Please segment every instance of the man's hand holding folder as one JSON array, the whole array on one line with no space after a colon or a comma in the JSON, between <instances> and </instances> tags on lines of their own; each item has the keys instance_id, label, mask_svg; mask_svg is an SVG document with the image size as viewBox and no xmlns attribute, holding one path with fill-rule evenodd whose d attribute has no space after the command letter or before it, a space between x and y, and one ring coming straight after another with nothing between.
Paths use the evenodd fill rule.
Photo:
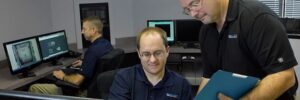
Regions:
<instances>
[{"instance_id":1,"label":"man's hand holding folder","mask_svg":"<svg viewBox=\"0 0 300 100\"><path fill-rule=\"evenodd\" d=\"M234 99L236 99L235 100L240 98L247 93L253 88L256 86L259 81L259 79L254 77L237 74L220 70L213 74L213 75L210 80L205 86L196 96L194 99L195 100L218 100L218 97L230 97L226 99L228 99L230 100L230 98Z\"/></svg>"}]
</instances>

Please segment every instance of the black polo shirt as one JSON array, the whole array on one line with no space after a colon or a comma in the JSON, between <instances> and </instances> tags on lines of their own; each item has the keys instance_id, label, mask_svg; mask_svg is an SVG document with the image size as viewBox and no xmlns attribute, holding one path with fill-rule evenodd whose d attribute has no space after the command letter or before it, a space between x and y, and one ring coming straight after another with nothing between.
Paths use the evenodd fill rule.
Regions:
<instances>
[{"instance_id":1,"label":"black polo shirt","mask_svg":"<svg viewBox=\"0 0 300 100\"><path fill-rule=\"evenodd\" d=\"M277 15L273 11L263 4L255 0L229 0L229 7L224 26L220 33L217 31L215 22L214 24L203 25L200 32L200 36L199 40L201 45L202 57L203 62L204 66L204 77L209 78L211 77L213 73L220 69L236 73L257 77L261 79L267 75L288 69L298 64L295 58L284 28ZM297 88L297 82L296 85L283 95L287 98L291 97L295 92Z\"/></svg>"},{"instance_id":2,"label":"black polo shirt","mask_svg":"<svg viewBox=\"0 0 300 100\"><path fill-rule=\"evenodd\" d=\"M153 86L148 80L146 76L142 67L143 66L139 64L134 66L120 70L116 75L113 83L110 89L110 91L109 100L129 100L133 98L135 99L133 100L190 100L192 99L191 86L187 81L187 80L182 77L174 72L167 69L165 70L165 74L162 79L157 85ZM135 77L132 76L134 75ZM134 90L133 92L131 91Z\"/></svg>"}]
</instances>

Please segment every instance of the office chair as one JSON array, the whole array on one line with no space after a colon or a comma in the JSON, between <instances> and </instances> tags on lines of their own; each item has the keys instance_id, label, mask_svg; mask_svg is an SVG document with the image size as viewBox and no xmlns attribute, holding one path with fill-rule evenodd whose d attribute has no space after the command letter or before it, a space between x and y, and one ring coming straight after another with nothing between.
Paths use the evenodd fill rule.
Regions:
<instances>
[{"instance_id":1,"label":"office chair","mask_svg":"<svg viewBox=\"0 0 300 100\"><path fill-rule=\"evenodd\" d=\"M86 97L93 98L103 99L107 100L108 98L109 93L111 85L112 85L114 78L116 74L120 69L116 69L116 70L107 71L99 74L97 77L96 84L92 84L95 86L90 86L92 87L88 89L88 96Z\"/></svg>"},{"instance_id":2,"label":"office chair","mask_svg":"<svg viewBox=\"0 0 300 100\"><path fill-rule=\"evenodd\" d=\"M118 68L122 62L125 54L124 50L119 48L117 48L111 51L107 54L102 57L101 58L97 65L97 67L95 71L96 71L93 76L94 76L93 79L95 79L99 73L107 71L114 70Z\"/></svg>"},{"instance_id":3,"label":"office chair","mask_svg":"<svg viewBox=\"0 0 300 100\"><path fill-rule=\"evenodd\" d=\"M104 80L109 83L104 83L107 84L111 84L113 80L113 77L116 71L116 69L118 69L123 60L125 54L123 49L115 48L117 49L115 49L107 54L101 58L99 63L95 71L91 83L90 81L90 85L88 87L87 96L89 97L96 98L100 98L99 93L97 87L100 84L97 84L97 77L105 75L103 76L108 79L104 79ZM106 74L101 75L101 73L107 73L105 72L110 71ZM109 87L106 88L110 88L110 85ZM109 77L106 77L107 76Z\"/></svg>"},{"instance_id":4,"label":"office chair","mask_svg":"<svg viewBox=\"0 0 300 100\"><path fill-rule=\"evenodd\" d=\"M182 60L180 59L182 59L180 54L169 54L169 56L168 56L166 64L168 68L169 66L170 69L174 69L172 67L176 66L174 67L178 68L175 70L181 74L182 72Z\"/></svg>"}]
</instances>

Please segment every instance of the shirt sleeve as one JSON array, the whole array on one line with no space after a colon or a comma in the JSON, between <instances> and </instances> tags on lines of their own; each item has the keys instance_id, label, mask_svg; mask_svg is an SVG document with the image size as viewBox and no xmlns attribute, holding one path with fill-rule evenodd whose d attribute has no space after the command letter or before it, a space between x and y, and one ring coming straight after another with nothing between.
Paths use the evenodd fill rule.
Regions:
<instances>
[{"instance_id":1,"label":"shirt sleeve","mask_svg":"<svg viewBox=\"0 0 300 100\"><path fill-rule=\"evenodd\" d=\"M117 73L110 89L109 100L129 100L130 98L130 86L128 81L129 81L131 80L127 80L129 79L125 77L129 75L123 75L124 73L124 71L121 71Z\"/></svg>"},{"instance_id":2,"label":"shirt sleeve","mask_svg":"<svg viewBox=\"0 0 300 100\"><path fill-rule=\"evenodd\" d=\"M288 39L284 28L282 24L278 19L278 18L272 15L266 14L257 17L253 25L252 31L245 37L247 37L246 41L249 48L254 58L262 68L264 70L269 74L277 72L293 67L298 64L297 63L294 54Z\"/></svg>"},{"instance_id":3,"label":"shirt sleeve","mask_svg":"<svg viewBox=\"0 0 300 100\"><path fill-rule=\"evenodd\" d=\"M85 53L83 63L81 67L82 73L86 78L91 78L93 73L94 68L96 65L97 60L97 56L95 54L97 53L93 53L92 50L89 50Z\"/></svg>"}]
</instances>

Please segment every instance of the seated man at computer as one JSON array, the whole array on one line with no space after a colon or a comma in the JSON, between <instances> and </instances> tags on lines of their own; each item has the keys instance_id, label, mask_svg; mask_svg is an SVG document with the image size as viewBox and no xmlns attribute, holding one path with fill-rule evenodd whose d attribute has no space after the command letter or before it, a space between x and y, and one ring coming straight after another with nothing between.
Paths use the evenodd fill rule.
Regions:
<instances>
[{"instance_id":1,"label":"seated man at computer","mask_svg":"<svg viewBox=\"0 0 300 100\"><path fill-rule=\"evenodd\" d=\"M88 17L87 18L83 20L83 25L82 34L84 35L85 39L93 43L91 45L85 53L83 61L79 60L74 62L72 66L75 67L80 67L80 71L79 73L71 74L66 74L61 70L54 71L53 74L56 78L76 85L80 85L84 80L91 80L93 73L94 68L95 70L96 65L96 61L97 61L104 55L113 49L113 48L109 41L103 38L102 37L102 33L103 25L101 21L98 17ZM61 90L62 89L53 84L33 84L29 89L30 92L40 93L51 94L62 94Z\"/></svg>"},{"instance_id":2,"label":"seated man at computer","mask_svg":"<svg viewBox=\"0 0 300 100\"><path fill-rule=\"evenodd\" d=\"M182 100L191 100L192 98L191 89L191 85L181 76L170 70L165 67L167 58L169 54L169 48L166 36L166 32L159 28L150 27L145 29L137 35L137 50L141 63L131 67L120 70L116 75L113 83L110 89L109 100L146 100L150 99L153 100L167 100L171 99Z\"/></svg>"}]
</instances>

